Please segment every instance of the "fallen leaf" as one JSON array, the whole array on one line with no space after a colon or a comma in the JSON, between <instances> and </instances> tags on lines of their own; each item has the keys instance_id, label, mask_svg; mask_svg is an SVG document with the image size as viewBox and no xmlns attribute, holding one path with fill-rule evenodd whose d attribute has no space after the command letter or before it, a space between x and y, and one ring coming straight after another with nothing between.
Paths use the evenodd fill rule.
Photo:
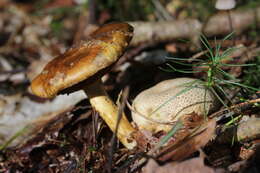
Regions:
<instances>
[{"instance_id":1,"label":"fallen leaf","mask_svg":"<svg viewBox=\"0 0 260 173\"><path fill-rule=\"evenodd\" d=\"M173 160L182 160L186 158L199 149L207 144L210 139L212 139L213 135L215 131L216 124L216 120L214 119L209 120L211 121L207 121L196 130L195 134L190 135L183 140L173 144L166 147L160 151L159 158L160 161L165 161L170 159Z\"/></svg>"},{"instance_id":2,"label":"fallen leaf","mask_svg":"<svg viewBox=\"0 0 260 173\"><path fill-rule=\"evenodd\" d=\"M147 164L143 169L142 173L218 173L222 172L218 169L219 170L214 170L214 169L209 167L204 164L204 160L202 157L200 157L191 159L181 162L174 162L168 163L164 165L160 166L157 162L152 159L149 160Z\"/></svg>"}]
</instances>

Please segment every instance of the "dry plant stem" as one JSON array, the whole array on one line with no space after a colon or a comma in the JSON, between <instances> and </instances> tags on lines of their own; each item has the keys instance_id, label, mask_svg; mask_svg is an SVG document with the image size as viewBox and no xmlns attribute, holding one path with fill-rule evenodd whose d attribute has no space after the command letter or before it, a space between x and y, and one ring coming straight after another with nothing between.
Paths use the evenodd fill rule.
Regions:
<instances>
[{"instance_id":1,"label":"dry plant stem","mask_svg":"<svg viewBox=\"0 0 260 173\"><path fill-rule=\"evenodd\" d=\"M116 135L118 131L119 123L122 118L122 114L125 107L126 102L129 92L129 88L128 86L123 90L122 95L121 95L119 100L121 99L120 103L117 104L118 106L117 122L116 126L115 133L114 132L111 140L111 145L109 153L108 162L108 173L111 173L112 171L113 159L113 155L116 148L115 147L116 139Z\"/></svg>"},{"instance_id":2,"label":"dry plant stem","mask_svg":"<svg viewBox=\"0 0 260 173\"><path fill-rule=\"evenodd\" d=\"M229 9L227 12L228 13L228 17L230 28L230 33L234 32L233 31L233 27L231 13ZM233 43L233 47L235 44L235 40L236 39L232 38Z\"/></svg>"},{"instance_id":3,"label":"dry plant stem","mask_svg":"<svg viewBox=\"0 0 260 173\"><path fill-rule=\"evenodd\" d=\"M247 108L251 106L255 103L259 103L260 102L260 98L252 100L250 100L246 102L241 103L234 105L229 108L226 108L214 113L209 116L209 118L218 117L219 117L226 114L228 112L233 111L233 112L238 114L242 112L245 109L249 109Z\"/></svg>"},{"instance_id":4,"label":"dry plant stem","mask_svg":"<svg viewBox=\"0 0 260 173\"><path fill-rule=\"evenodd\" d=\"M90 102L93 107L99 114L113 132L115 132L116 128L118 112L118 108L109 97L103 87L101 80L99 80L85 87L84 90L89 98ZM136 141L133 139L132 134L136 131L132 126L123 113L123 114L118 126L117 136L119 140L125 147L129 149L133 149L136 145Z\"/></svg>"}]
</instances>

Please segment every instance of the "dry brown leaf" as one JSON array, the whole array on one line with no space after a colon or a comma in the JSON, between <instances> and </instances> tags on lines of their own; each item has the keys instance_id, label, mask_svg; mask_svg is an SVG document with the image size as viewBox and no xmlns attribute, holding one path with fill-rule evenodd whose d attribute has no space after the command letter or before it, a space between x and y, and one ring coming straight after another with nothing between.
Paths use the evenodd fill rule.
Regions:
<instances>
[{"instance_id":1,"label":"dry brown leaf","mask_svg":"<svg viewBox=\"0 0 260 173\"><path fill-rule=\"evenodd\" d=\"M222 172L219 170L214 170L214 169L209 167L204 164L204 160L201 156L197 158L190 159L182 162L174 162L166 164L162 166L158 165L153 159L150 159L147 164L144 168L142 172L143 173L213 173Z\"/></svg>"},{"instance_id":2,"label":"dry brown leaf","mask_svg":"<svg viewBox=\"0 0 260 173\"><path fill-rule=\"evenodd\" d=\"M216 120L214 119L212 119L208 121L198 129L196 131L194 135L191 135L182 141L179 142L165 148L160 152L160 156L159 160L164 161L171 159L172 160L182 160L189 156L200 148L206 145L211 138L212 140L213 135L215 131L216 124Z\"/></svg>"}]
</instances>

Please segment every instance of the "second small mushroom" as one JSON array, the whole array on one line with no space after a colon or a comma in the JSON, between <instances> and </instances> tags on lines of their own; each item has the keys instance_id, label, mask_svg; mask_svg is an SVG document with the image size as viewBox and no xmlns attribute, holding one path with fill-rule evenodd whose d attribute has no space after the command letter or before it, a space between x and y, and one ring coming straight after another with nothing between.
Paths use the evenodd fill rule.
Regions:
<instances>
[{"instance_id":1,"label":"second small mushroom","mask_svg":"<svg viewBox=\"0 0 260 173\"><path fill-rule=\"evenodd\" d=\"M178 79L165 80L150 88L141 92L134 100L132 106L132 116L133 120L136 124L140 130L147 130L153 133L161 131L167 132L172 128L172 124L184 115L195 113L195 114L203 116L217 107L218 101L212 93L203 84L201 80L190 78L176 78Z\"/></svg>"},{"instance_id":2,"label":"second small mushroom","mask_svg":"<svg viewBox=\"0 0 260 173\"><path fill-rule=\"evenodd\" d=\"M217 0L215 6L215 8L219 10L226 11L228 16L228 20L230 29L230 33L234 32L233 31L233 27L231 13L231 11L234 7L235 9L236 3L236 1L234 0Z\"/></svg>"}]
</instances>

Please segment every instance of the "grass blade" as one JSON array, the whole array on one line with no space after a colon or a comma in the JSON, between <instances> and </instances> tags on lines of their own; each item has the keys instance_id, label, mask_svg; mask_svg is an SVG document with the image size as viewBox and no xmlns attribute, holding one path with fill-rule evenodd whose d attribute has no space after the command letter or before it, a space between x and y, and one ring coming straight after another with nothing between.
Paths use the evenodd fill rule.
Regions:
<instances>
[{"instance_id":1,"label":"grass blade","mask_svg":"<svg viewBox=\"0 0 260 173\"><path fill-rule=\"evenodd\" d=\"M168 140L173 136L174 136L174 133L175 135L177 131L182 128L183 124L179 119L174 126L172 128L167 134L167 135L162 138L158 143L153 150L153 152L157 150L162 147L165 143L167 143Z\"/></svg>"},{"instance_id":2,"label":"grass blade","mask_svg":"<svg viewBox=\"0 0 260 173\"><path fill-rule=\"evenodd\" d=\"M195 81L190 82L190 86L188 88L184 89L175 95L171 97L166 101L155 109L153 112L148 115L149 116L150 116L155 113L164 106L172 100L184 93L192 89L198 87L196 86L191 86L197 82L199 82L199 80L195 80ZM186 84L188 84L187 82Z\"/></svg>"},{"instance_id":3,"label":"grass blade","mask_svg":"<svg viewBox=\"0 0 260 173\"><path fill-rule=\"evenodd\" d=\"M219 80L225 83L230 84L236 85L244 88L250 89L256 91L260 91L260 89L255 88L250 86L239 83L226 80Z\"/></svg>"}]
</instances>

